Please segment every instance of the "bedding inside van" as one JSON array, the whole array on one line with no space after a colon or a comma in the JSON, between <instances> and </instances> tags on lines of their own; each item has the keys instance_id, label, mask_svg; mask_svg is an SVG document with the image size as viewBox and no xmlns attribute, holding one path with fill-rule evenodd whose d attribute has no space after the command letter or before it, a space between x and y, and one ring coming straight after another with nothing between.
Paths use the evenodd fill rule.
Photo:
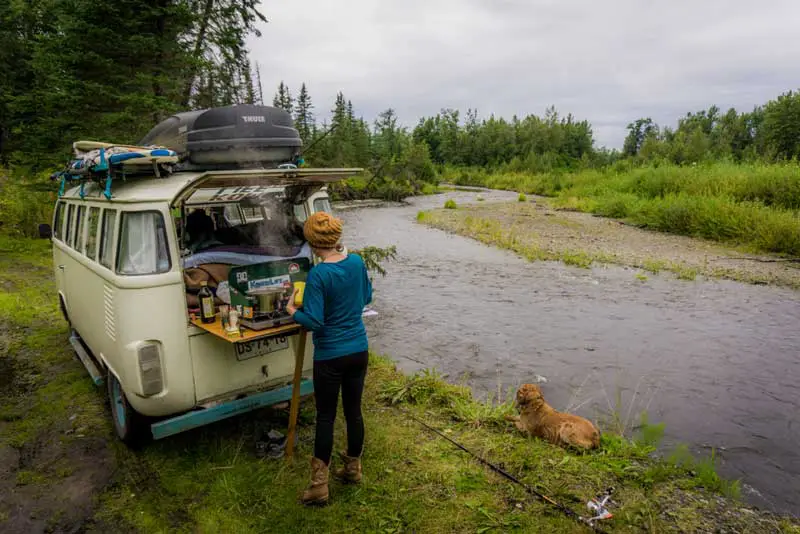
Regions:
<instances>
[{"instance_id":1,"label":"bedding inside van","mask_svg":"<svg viewBox=\"0 0 800 534\"><path fill-rule=\"evenodd\" d=\"M221 202L223 196L220 191L205 192L198 190L192 197L192 201L183 214L176 213L176 225L182 250L181 266L183 270L186 289L187 305L191 308L198 306L197 293L201 286L201 282L205 282L217 298L217 304L226 300L228 273L232 268L305 258L313 260L311 248L304 238L302 224L306 208L300 209L288 198L284 189L272 187L259 192L257 196L251 198L238 193Z\"/></svg>"},{"instance_id":2,"label":"bedding inside van","mask_svg":"<svg viewBox=\"0 0 800 534\"><path fill-rule=\"evenodd\" d=\"M312 259L312 251L307 242L298 247L293 247L289 254L279 254L286 251L270 247L234 245L226 245L214 247L192 254L182 259L183 269L201 266L205 264L224 264L236 266L250 265L260 263L305 257Z\"/></svg>"}]
</instances>

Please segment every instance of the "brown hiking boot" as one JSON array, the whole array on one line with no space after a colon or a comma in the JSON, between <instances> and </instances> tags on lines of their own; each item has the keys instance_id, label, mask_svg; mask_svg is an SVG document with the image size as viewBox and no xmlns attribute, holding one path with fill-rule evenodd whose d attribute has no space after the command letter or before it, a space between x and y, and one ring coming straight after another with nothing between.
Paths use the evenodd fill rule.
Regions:
<instances>
[{"instance_id":1,"label":"brown hiking boot","mask_svg":"<svg viewBox=\"0 0 800 534\"><path fill-rule=\"evenodd\" d=\"M340 457L343 463L343 467L335 470L334 476L344 482L351 483L359 483L362 479L362 466L360 457L353 457L347 456L344 452L340 452Z\"/></svg>"},{"instance_id":2,"label":"brown hiking boot","mask_svg":"<svg viewBox=\"0 0 800 534\"><path fill-rule=\"evenodd\" d=\"M311 459L312 472L311 481L309 486L302 494L301 502L306 505L323 505L327 503L329 495L328 483L329 473L329 468L323 461L315 457Z\"/></svg>"}]
</instances>

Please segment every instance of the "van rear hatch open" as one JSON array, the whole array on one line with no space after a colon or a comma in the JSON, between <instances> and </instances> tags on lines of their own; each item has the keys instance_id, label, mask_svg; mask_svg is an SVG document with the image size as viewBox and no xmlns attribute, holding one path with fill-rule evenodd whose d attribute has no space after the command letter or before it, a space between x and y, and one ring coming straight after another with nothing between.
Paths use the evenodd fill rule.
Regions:
<instances>
[{"instance_id":1,"label":"van rear hatch open","mask_svg":"<svg viewBox=\"0 0 800 534\"><path fill-rule=\"evenodd\" d=\"M292 186L318 188L361 173L364 169L356 168L292 168L288 169L269 169L225 171L210 171L198 175L184 185L177 193L172 202L172 207L178 207L189 199L196 190L218 190L221 195L240 195L239 199L249 196L256 197L271 188ZM225 201L221 197L220 202Z\"/></svg>"},{"instance_id":2,"label":"van rear hatch open","mask_svg":"<svg viewBox=\"0 0 800 534\"><path fill-rule=\"evenodd\" d=\"M181 258L189 313L198 313L199 302L196 295L202 282L210 289L218 306L226 304L240 313L240 323L250 330L265 334L255 341L223 340L190 327L190 345L197 402L203 403L237 393L266 388L278 384L293 372L296 335L270 334L271 329L290 325L292 321L285 308L294 283L304 281L313 261L313 253L303 237L302 223L317 207L311 205L310 197L325 185L358 173L361 169L291 169L211 171L195 176L174 196L173 205L182 253ZM194 246L192 219L196 216L213 221L213 235Z\"/></svg>"}]
</instances>

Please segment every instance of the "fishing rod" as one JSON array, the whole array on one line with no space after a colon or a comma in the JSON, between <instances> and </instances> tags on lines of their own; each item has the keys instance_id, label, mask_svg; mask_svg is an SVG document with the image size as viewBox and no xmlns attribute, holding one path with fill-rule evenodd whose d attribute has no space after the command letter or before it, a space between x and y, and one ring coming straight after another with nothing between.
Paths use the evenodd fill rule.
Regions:
<instances>
[{"instance_id":1,"label":"fishing rod","mask_svg":"<svg viewBox=\"0 0 800 534\"><path fill-rule=\"evenodd\" d=\"M338 122L330 126L323 134L312 142L308 147L303 150L303 155L310 150L338 127Z\"/></svg>"},{"instance_id":2,"label":"fishing rod","mask_svg":"<svg viewBox=\"0 0 800 534\"><path fill-rule=\"evenodd\" d=\"M599 533L605 534L605 531L595 524L591 518L587 518L580 515L530 486L519 479L502 468L492 463L475 453L437 429L405 410L397 408L413 420L428 430L443 438L459 449L465 452L477 460L508 480L524 488L529 494L533 495L542 501L554 507L569 517ZM607 495L611 490L610 488Z\"/></svg>"}]
</instances>

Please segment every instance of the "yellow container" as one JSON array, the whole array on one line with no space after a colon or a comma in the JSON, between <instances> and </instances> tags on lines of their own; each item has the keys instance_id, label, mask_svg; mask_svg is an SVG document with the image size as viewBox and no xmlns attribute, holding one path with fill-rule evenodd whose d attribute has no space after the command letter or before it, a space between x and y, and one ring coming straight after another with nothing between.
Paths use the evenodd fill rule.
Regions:
<instances>
[{"instance_id":1,"label":"yellow container","mask_svg":"<svg viewBox=\"0 0 800 534\"><path fill-rule=\"evenodd\" d=\"M303 298L305 286L305 282L299 281L294 282L294 288L299 291L295 296L294 305L297 307L301 307L303 304Z\"/></svg>"}]
</instances>

